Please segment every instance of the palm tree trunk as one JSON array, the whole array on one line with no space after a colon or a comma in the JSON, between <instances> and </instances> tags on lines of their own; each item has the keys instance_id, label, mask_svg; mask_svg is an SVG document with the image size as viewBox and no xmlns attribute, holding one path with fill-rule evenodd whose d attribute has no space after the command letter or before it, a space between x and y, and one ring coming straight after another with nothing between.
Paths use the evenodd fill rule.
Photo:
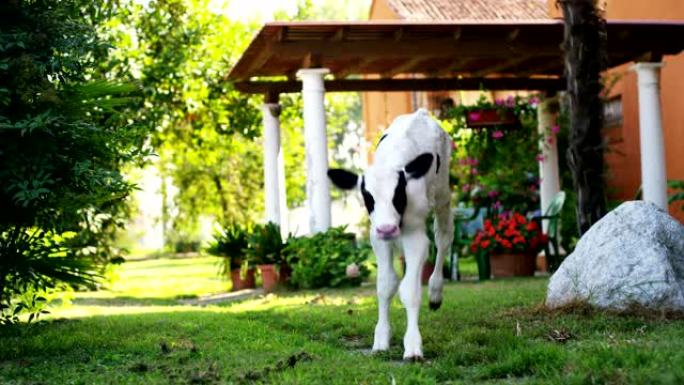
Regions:
<instances>
[{"instance_id":1,"label":"palm tree trunk","mask_svg":"<svg viewBox=\"0 0 684 385\"><path fill-rule=\"evenodd\" d=\"M606 205L604 175L603 140L602 136L603 114L600 95L602 88L600 73L605 67L605 21L596 6L596 0L557 0L563 11L565 26L564 40L565 62L565 69L567 80L567 99L570 115L570 133L568 155L569 166L572 171L577 197L577 217L579 233L583 234L607 212Z\"/></svg>"}]
</instances>

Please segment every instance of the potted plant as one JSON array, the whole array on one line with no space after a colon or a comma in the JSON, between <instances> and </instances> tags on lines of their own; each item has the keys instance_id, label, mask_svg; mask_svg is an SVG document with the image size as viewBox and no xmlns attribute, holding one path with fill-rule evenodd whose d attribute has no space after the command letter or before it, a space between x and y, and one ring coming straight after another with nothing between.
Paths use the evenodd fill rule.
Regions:
<instances>
[{"instance_id":1,"label":"potted plant","mask_svg":"<svg viewBox=\"0 0 684 385\"><path fill-rule=\"evenodd\" d=\"M262 279L262 284L265 292L271 292L276 286L278 282L278 275L276 269L281 260L281 252L284 246L281 238L279 225L270 222L266 224L254 226L248 237L246 252L250 258L258 267L260 271Z\"/></svg>"},{"instance_id":2,"label":"potted plant","mask_svg":"<svg viewBox=\"0 0 684 385\"><path fill-rule=\"evenodd\" d=\"M210 245L207 251L212 255L222 257L220 265L220 270L221 274L230 275L232 283L232 291L236 291L255 287L255 268L248 263L244 250L247 248L247 230L237 225L230 225L217 232L214 236L214 240Z\"/></svg>"},{"instance_id":3,"label":"potted plant","mask_svg":"<svg viewBox=\"0 0 684 385\"><path fill-rule=\"evenodd\" d=\"M484 221L484 228L477 232L471 244L471 251L484 257L489 256L491 272L495 277L526 276L532 276L535 270L536 254L543 249L548 239L544 234L536 221L529 220L516 211L496 216L493 220L488 219Z\"/></svg>"}]
</instances>

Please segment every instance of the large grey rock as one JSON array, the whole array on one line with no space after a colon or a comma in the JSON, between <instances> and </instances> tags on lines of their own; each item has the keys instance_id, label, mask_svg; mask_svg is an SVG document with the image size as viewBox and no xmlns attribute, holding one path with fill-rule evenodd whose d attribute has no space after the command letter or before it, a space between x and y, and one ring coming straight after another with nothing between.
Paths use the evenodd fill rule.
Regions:
<instances>
[{"instance_id":1,"label":"large grey rock","mask_svg":"<svg viewBox=\"0 0 684 385\"><path fill-rule=\"evenodd\" d=\"M684 309L684 226L653 204L641 201L625 202L590 228L579 241L573 253L566 258L549 282L546 303L548 307L556 307L579 301L586 302L602 308L624 309L632 305L641 305L651 308Z\"/></svg>"}]
</instances>

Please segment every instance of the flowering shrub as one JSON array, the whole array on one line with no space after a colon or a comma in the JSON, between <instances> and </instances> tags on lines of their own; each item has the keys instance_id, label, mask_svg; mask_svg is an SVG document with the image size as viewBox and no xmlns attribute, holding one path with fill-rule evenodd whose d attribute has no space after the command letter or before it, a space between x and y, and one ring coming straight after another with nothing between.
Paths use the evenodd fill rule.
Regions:
<instances>
[{"instance_id":1,"label":"flowering shrub","mask_svg":"<svg viewBox=\"0 0 684 385\"><path fill-rule=\"evenodd\" d=\"M524 216L516 212L511 212L506 215L502 214L496 217L494 221L487 219L484 223L484 229L477 232L471 244L471 251L475 253L479 252L494 253L536 253L543 249L548 241L547 235L543 234L539 226L538 222L526 219Z\"/></svg>"},{"instance_id":2,"label":"flowering shrub","mask_svg":"<svg viewBox=\"0 0 684 385\"><path fill-rule=\"evenodd\" d=\"M493 217L502 210L512 210L524 213L536 210L539 205L539 193L538 162L543 161L540 151L540 144L545 138L538 131L536 118L539 101L536 96L525 97L511 96L505 99L497 99L493 101L482 98L474 105L459 105L451 109L446 117L445 126L451 133L455 148L450 171L451 183L457 187L459 201L471 206L485 208L487 217ZM477 126L470 127L468 123L476 123L480 120L485 120L484 113L494 110L502 117L513 115L518 119L518 124Z\"/></svg>"}]
</instances>

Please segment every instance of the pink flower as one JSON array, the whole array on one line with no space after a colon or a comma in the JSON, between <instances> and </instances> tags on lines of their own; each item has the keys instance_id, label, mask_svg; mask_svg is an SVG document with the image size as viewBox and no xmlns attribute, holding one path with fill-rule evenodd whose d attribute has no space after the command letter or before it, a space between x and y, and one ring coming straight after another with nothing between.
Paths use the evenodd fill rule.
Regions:
<instances>
[{"instance_id":1,"label":"pink flower","mask_svg":"<svg viewBox=\"0 0 684 385\"><path fill-rule=\"evenodd\" d=\"M350 278L354 278L359 277L360 273L360 271L359 267L356 263L352 263L346 266L346 276Z\"/></svg>"},{"instance_id":2,"label":"pink flower","mask_svg":"<svg viewBox=\"0 0 684 385\"><path fill-rule=\"evenodd\" d=\"M516 101L514 97L512 96L508 96L505 103L507 107L514 107L516 103Z\"/></svg>"},{"instance_id":3,"label":"pink flower","mask_svg":"<svg viewBox=\"0 0 684 385\"><path fill-rule=\"evenodd\" d=\"M471 174L476 175L479 173L478 169L474 167L471 170Z\"/></svg>"},{"instance_id":4,"label":"pink flower","mask_svg":"<svg viewBox=\"0 0 684 385\"><path fill-rule=\"evenodd\" d=\"M557 134L560 130L560 126L558 124L551 126L551 130L553 134Z\"/></svg>"},{"instance_id":5,"label":"pink flower","mask_svg":"<svg viewBox=\"0 0 684 385\"><path fill-rule=\"evenodd\" d=\"M548 137L547 140L548 144L553 144L554 142L554 138L552 137Z\"/></svg>"},{"instance_id":6,"label":"pink flower","mask_svg":"<svg viewBox=\"0 0 684 385\"><path fill-rule=\"evenodd\" d=\"M492 133L492 138L497 139L499 139L503 137L504 135L503 131L499 130L497 130Z\"/></svg>"},{"instance_id":7,"label":"pink flower","mask_svg":"<svg viewBox=\"0 0 684 385\"><path fill-rule=\"evenodd\" d=\"M463 184L461 188L463 192L468 192L470 188L470 185L468 184Z\"/></svg>"},{"instance_id":8,"label":"pink flower","mask_svg":"<svg viewBox=\"0 0 684 385\"><path fill-rule=\"evenodd\" d=\"M475 166L479 164L479 161L475 158L468 158L469 160L469 164Z\"/></svg>"},{"instance_id":9,"label":"pink flower","mask_svg":"<svg viewBox=\"0 0 684 385\"><path fill-rule=\"evenodd\" d=\"M481 114L478 112L470 112L468 116L471 121L479 121L481 117Z\"/></svg>"},{"instance_id":10,"label":"pink flower","mask_svg":"<svg viewBox=\"0 0 684 385\"><path fill-rule=\"evenodd\" d=\"M493 190L489 192L488 191L488 196L491 198L493 198L497 196L498 196L499 193L497 191Z\"/></svg>"},{"instance_id":11,"label":"pink flower","mask_svg":"<svg viewBox=\"0 0 684 385\"><path fill-rule=\"evenodd\" d=\"M539 162L543 162L545 160L545 156L543 154L539 154L536 156L536 160Z\"/></svg>"},{"instance_id":12,"label":"pink flower","mask_svg":"<svg viewBox=\"0 0 684 385\"><path fill-rule=\"evenodd\" d=\"M504 105L504 100L502 99L495 99L495 103L497 106L501 106Z\"/></svg>"},{"instance_id":13,"label":"pink flower","mask_svg":"<svg viewBox=\"0 0 684 385\"><path fill-rule=\"evenodd\" d=\"M536 107L539 103L539 98L535 96L534 96L529 99L529 103L534 107Z\"/></svg>"},{"instance_id":14,"label":"pink flower","mask_svg":"<svg viewBox=\"0 0 684 385\"><path fill-rule=\"evenodd\" d=\"M502 207L502 205L500 201L496 201L492 206L492 208L496 210Z\"/></svg>"}]
</instances>

